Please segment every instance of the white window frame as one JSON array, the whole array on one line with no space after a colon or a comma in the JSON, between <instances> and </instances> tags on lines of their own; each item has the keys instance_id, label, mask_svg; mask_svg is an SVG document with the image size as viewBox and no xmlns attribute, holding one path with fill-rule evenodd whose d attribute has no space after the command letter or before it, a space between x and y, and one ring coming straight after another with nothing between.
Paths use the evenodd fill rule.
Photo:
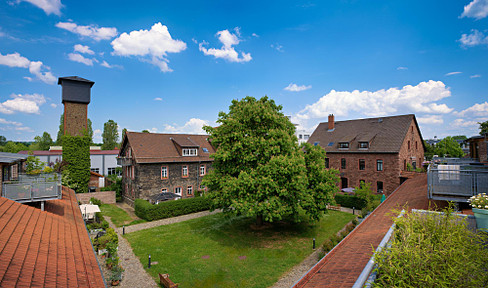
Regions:
<instances>
[{"instance_id":1,"label":"white window frame","mask_svg":"<svg viewBox=\"0 0 488 288\"><path fill-rule=\"evenodd\" d=\"M176 194L180 196L181 196L182 188L183 187L175 187L175 194Z\"/></svg>"},{"instance_id":2,"label":"white window frame","mask_svg":"<svg viewBox=\"0 0 488 288\"><path fill-rule=\"evenodd\" d=\"M161 178L163 179L167 179L169 174L169 170L168 166L161 166ZM166 169L163 170L163 168L164 168ZM163 172L164 171L164 174Z\"/></svg>"},{"instance_id":3,"label":"white window frame","mask_svg":"<svg viewBox=\"0 0 488 288\"><path fill-rule=\"evenodd\" d=\"M193 193L193 186L187 186L187 195L192 195Z\"/></svg>"},{"instance_id":4,"label":"white window frame","mask_svg":"<svg viewBox=\"0 0 488 288\"><path fill-rule=\"evenodd\" d=\"M201 164L200 166L199 175L202 176L206 175L206 166L205 164Z\"/></svg>"},{"instance_id":5,"label":"white window frame","mask_svg":"<svg viewBox=\"0 0 488 288\"><path fill-rule=\"evenodd\" d=\"M188 177L188 167L189 166L186 165L182 166L182 177Z\"/></svg>"},{"instance_id":6,"label":"white window frame","mask_svg":"<svg viewBox=\"0 0 488 288\"><path fill-rule=\"evenodd\" d=\"M198 149L196 148L183 148L182 151L182 156L198 156Z\"/></svg>"}]
</instances>

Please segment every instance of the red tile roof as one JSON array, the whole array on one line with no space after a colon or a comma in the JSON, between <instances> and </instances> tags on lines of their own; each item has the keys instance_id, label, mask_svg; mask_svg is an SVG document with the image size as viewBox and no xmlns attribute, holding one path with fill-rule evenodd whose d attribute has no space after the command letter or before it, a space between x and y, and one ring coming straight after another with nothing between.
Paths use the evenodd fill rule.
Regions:
<instances>
[{"instance_id":1,"label":"red tile roof","mask_svg":"<svg viewBox=\"0 0 488 288\"><path fill-rule=\"evenodd\" d=\"M62 196L60 200L47 201L45 205L45 211L1 197L0 198L0 287L105 287L102 275L99 267L73 190L63 187Z\"/></svg>"},{"instance_id":2,"label":"red tile roof","mask_svg":"<svg viewBox=\"0 0 488 288\"><path fill-rule=\"evenodd\" d=\"M406 205L411 209L427 209L434 206L427 198L427 174L422 174L405 182L400 186L352 232L339 244L315 265L294 287L298 288L307 287L352 287L358 277L362 271L382 239L393 223L391 211L396 208L401 210ZM437 202L437 206L442 206L446 202Z\"/></svg>"}]
</instances>

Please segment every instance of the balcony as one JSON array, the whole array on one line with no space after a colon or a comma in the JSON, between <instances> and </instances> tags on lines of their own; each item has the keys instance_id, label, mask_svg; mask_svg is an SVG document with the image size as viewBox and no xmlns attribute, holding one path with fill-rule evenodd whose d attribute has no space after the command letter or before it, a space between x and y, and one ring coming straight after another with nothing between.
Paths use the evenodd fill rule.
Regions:
<instances>
[{"instance_id":1,"label":"balcony","mask_svg":"<svg viewBox=\"0 0 488 288\"><path fill-rule=\"evenodd\" d=\"M427 173L428 179L428 195L429 199L438 200L442 200L458 202L467 202L470 197L482 193L488 193L488 167L480 165L464 165L462 161L449 161L448 164L433 164L429 165Z\"/></svg>"},{"instance_id":2,"label":"balcony","mask_svg":"<svg viewBox=\"0 0 488 288\"><path fill-rule=\"evenodd\" d=\"M61 199L62 195L61 182L61 175L57 174L26 175L20 174L17 181L12 181L4 182L2 186L2 196L6 198L20 203L44 201L49 200Z\"/></svg>"},{"instance_id":3,"label":"balcony","mask_svg":"<svg viewBox=\"0 0 488 288\"><path fill-rule=\"evenodd\" d=\"M117 157L117 165L124 166L132 166L133 164L133 159L129 157Z\"/></svg>"}]
</instances>

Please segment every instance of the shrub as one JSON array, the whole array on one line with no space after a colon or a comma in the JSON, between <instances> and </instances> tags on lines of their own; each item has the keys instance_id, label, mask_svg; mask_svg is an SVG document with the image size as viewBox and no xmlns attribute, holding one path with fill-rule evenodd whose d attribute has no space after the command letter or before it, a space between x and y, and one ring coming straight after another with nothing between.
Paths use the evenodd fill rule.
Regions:
<instances>
[{"instance_id":1,"label":"shrub","mask_svg":"<svg viewBox=\"0 0 488 288\"><path fill-rule=\"evenodd\" d=\"M322 245L324 251L327 252L331 251L334 247L335 246L333 242L329 239L328 239L324 242L323 247Z\"/></svg>"},{"instance_id":2,"label":"shrub","mask_svg":"<svg viewBox=\"0 0 488 288\"><path fill-rule=\"evenodd\" d=\"M135 214L139 217L148 221L173 217L193 213L210 209L211 200L204 197L199 197L195 198L191 198L176 200L167 201L154 205L145 200L139 199L135 199Z\"/></svg>"},{"instance_id":3,"label":"shrub","mask_svg":"<svg viewBox=\"0 0 488 288\"><path fill-rule=\"evenodd\" d=\"M90 202L94 205L98 205L98 206L102 205L102 201L93 197L91 199L90 197ZM101 212L96 212L99 213Z\"/></svg>"},{"instance_id":4,"label":"shrub","mask_svg":"<svg viewBox=\"0 0 488 288\"><path fill-rule=\"evenodd\" d=\"M359 210L367 206L367 201L357 196L345 195L338 194L334 196L336 202L343 207L353 208L353 207L358 210Z\"/></svg>"},{"instance_id":5,"label":"shrub","mask_svg":"<svg viewBox=\"0 0 488 288\"><path fill-rule=\"evenodd\" d=\"M483 233L476 234L468 229L466 219L453 215L453 209L450 207L445 210L443 214L433 213L426 214L416 213L409 213L402 217L395 219L396 228L391 241L391 245L375 255L375 261L378 265L377 271L378 275L373 287L487 287L488 279L488 251L484 246L488 240L488 236Z\"/></svg>"}]
</instances>

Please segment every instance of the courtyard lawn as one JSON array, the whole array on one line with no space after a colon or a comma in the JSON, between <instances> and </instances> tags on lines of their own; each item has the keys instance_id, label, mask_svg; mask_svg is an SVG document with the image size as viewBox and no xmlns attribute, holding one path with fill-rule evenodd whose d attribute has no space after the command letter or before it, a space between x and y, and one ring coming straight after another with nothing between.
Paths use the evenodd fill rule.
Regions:
<instances>
[{"instance_id":1,"label":"courtyard lawn","mask_svg":"<svg viewBox=\"0 0 488 288\"><path fill-rule=\"evenodd\" d=\"M124 225L126 226L145 222L147 221L141 219L134 220L126 211L118 207L114 204L102 204L100 207L103 216L110 217L111 220L114 225L118 227L122 227Z\"/></svg>"},{"instance_id":2,"label":"courtyard lawn","mask_svg":"<svg viewBox=\"0 0 488 288\"><path fill-rule=\"evenodd\" d=\"M172 281L180 284L181 288L190 287L268 287L272 285L286 272L313 252L311 239L316 238L316 246L319 247L327 239L340 230L356 216L336 211L330 211L315 225L310 225L305 222L294 224L283 222L268 224L260 228L254 227L255 218L235 217L228 218L220 213L170 225L161 226L124 235L130 243L133 250L151 276L159 283L158 273L169 273ZM153 261L159 262L147 269L149 253Z\"/></svg>"}]
</instances>

